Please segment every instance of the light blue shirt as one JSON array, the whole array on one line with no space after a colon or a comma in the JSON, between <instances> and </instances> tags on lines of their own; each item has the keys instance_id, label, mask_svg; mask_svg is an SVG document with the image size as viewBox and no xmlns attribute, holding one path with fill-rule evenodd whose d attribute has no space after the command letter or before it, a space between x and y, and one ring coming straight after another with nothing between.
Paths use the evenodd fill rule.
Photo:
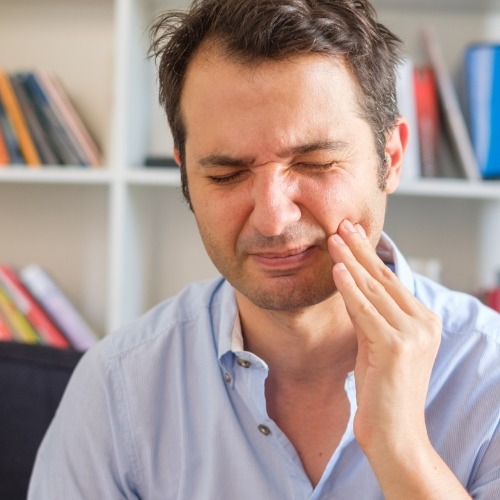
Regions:
<instances>
[{"instance_id":1,"label":"light blue shirt","mask_svg":"<svg viewBox=\"0 0 500 500\"><path fill-rule=\"evenodd\" d=\"M347 428L318 485L313 488L291 443L267 414L264 387L269 368L262 360L243 350L238 331L238 315L233 289L225 280L190 285L179 295L161 304L134 323L107 337L85 355L76 370L54 419L39 451L30 487L29 498L33 500L113 500L122 498L152 500L226 500L383 499L375 477L353 434L352 421L356 409L355 386L352 373L346 378L345 387L351 406L351 415ZM388 262L394 262L397 276L426 306L439 314L443 322L442 341L431 379L426 411L428 431L434 446L474 499L500 500L500 316L467 295L450 291L420 276L412 274L406 262L385 236L378 252Z\"/></svg>"}]
</instances>

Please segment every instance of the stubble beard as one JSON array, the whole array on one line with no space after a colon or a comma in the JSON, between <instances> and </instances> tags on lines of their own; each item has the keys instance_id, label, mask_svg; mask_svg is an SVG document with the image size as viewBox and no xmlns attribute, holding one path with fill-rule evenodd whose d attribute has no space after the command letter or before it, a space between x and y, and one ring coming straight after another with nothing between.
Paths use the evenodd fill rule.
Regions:
<instances>
[{"instance_id":1,"label":"stubble beard","mask_svg":"<svg viewBox=\"0 0 500 500\"><path fill-rule=\"evenodd\" d=\"M239 238L233 255L229 256L221 249L225 248L211 231L205 231L199 226L201 236L208 254L217 269L234 288L256 306L263 309L275 311L296 311L321 303L337 292L332 275L333 262L328 254L325 233L317 227L301 224L287 228L286 233L275 237L265 237L258 233ZM283 273L267 273L263 271L255 271L251 263L251 254L257 251L271 251L305 242L317 247L314 251L318 254L314 265L309 264Z\"/></svg>"},{"instance_id":2,"label":"stubble beard","mask_svg":"<svg viewBox=\"0 0 500 500\"><path fill-rule=\"evenodd\" d=\"M251 286L239 287L231 283L234 287L256 306L262 309L273 311L281 311L286 312L299 311L323 302L335 294L336 290L330 271L330 276L322 283L317 281L308 286L302 286L294 284L288 286L284 284L282 280L277 279L278 283L270 291L262 287L257 290L253 290Z\"/></svg>"}]
</instances>

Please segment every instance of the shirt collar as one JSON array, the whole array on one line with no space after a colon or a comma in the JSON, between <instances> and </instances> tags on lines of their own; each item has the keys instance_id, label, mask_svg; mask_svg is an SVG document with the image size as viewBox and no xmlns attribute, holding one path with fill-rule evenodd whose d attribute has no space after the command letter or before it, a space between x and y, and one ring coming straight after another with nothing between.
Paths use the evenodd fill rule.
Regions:
<instances>
[{"instance_id":1,"label":"shirt collar","mask_svg":"<svg viewBox=\"0 0 500 500\"><path fill-rule=\"evenodd\" d=\"M393 267L396 274L401 283L414 295L415 291L414 279L413 274L408 263L393 241L386 233L382 233L381 237L376 249L377 254L381 259L385 263L391 267Z\"/></svg>"},{"instance_id":2,"label":"shirt collar","mask_svg":"<svg viewBox=\"0 0 500 500\"><path fill-rule=\"evenodd\" d=\"M223 360L227 357L227 354L243 347L243 340L239 316L233 287L224 279L220 293L222 294L220 301L214 301L212 308L213 328L217 346L218 357L221 364L224 364Z\"/></svg>"}]
</instances>

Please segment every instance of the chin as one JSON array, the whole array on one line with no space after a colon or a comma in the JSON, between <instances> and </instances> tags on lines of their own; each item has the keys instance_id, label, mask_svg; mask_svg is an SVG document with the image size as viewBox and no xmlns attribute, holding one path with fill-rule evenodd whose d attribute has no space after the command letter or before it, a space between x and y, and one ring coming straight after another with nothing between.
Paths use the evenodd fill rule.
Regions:
<instances>
[{"instance_id":1,"label":"chin","mask_svg":"<svg viewBox=\"0 0 500 500\"><path fill-rule=\"evenodd\" d=\"M265 289L239 289L235 287L249 301L259 308L272 311L281 311L286 312L299 311L319 304L332 297L337 291L333 281L321 284L317 283L311 286L304 286L300 287L296 286L288 287L282 285L273 290Z\"/></svg>"}]
</instances>

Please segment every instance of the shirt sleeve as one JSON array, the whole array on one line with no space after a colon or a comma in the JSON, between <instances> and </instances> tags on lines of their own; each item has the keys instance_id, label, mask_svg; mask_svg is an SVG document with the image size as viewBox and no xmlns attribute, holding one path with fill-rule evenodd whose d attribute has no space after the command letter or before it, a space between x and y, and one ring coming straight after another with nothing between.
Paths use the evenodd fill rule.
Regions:
<instances>
[{"instance_id":1,"label":"shirt sleeve","mask_svg":"<svg viewBox=\"0 0 500 500\"><path fill-rule=\"evenodd\" d=\"M28 495L28 500L49 500L66 498L74 500L96 498L139 498L134 494L133 455L127 430L127 422L123 391L121 387L117 361L109 363L104 354L103 342L86 353L78 365L69 383L60 405L38 451L30 483Z\"/></svg>"}]
</instances>

